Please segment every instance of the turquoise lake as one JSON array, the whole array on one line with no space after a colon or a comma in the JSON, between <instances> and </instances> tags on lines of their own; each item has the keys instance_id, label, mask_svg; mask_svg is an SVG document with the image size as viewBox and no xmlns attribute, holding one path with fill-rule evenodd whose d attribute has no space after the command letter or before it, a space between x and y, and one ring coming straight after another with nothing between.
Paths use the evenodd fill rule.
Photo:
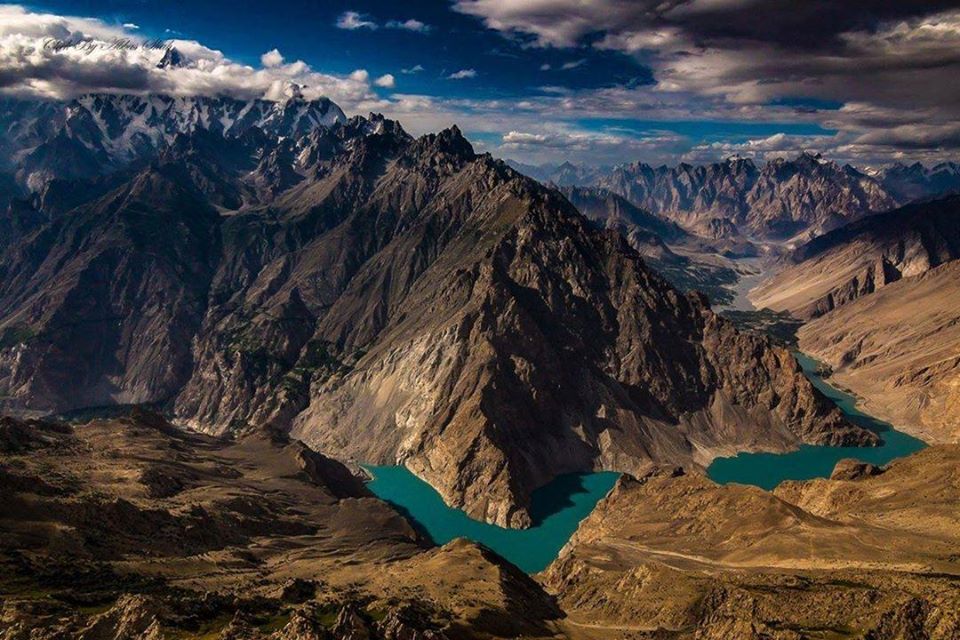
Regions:
<instances>
[{"instance_id":1,"label":"turquoise lake","mask_svg":"<svg viewBox=\"0 0 960 640\"><path fill-rule=\"evenodd\" d=\"M833 387L817 374L817 361L803 354L794 353L807 376L816 387L836 404L851 422L876 432L883 441L882 446L866 448L862 447L831 447L803 445L796 451L785 453L742 453L732 457L715 459L707 470L709 477L719 483L724 484L733 482L753 485L770 490L784 480L804 480L819 477L829 477L836 463L843 458L852 458L879 465L885 464L897 458L911 454L925 447L925 442L892 428L890 424L876 419L858 410L853 396Z\"/></svg>"},{"instance_id":2,"label":"turquoise lake","mask_svg":"<svg viewBox=\"0 0 960 640\"><path fill-rule=\"evenodd\" d=\"M408 518L415 527L439 546L460 536L485 545L527 573L536 573L546 568L577 528L579 522L591 512L596 503L608 493L619 477L619 473L607 472L563 475L532 493L531 515L534 525L524 530L506 529L469 518L463 511L447 506L432 487L401 466L367 466L374 479L366 485L379 497L390 503Z\"/></svg>"},{"instance_id":3,"label":"turquoise lake","mask_svg":"<svg viewBox=\"0 0 960 640\"><path fill-rule=\"evenodd\" d=\"M432 487L401 466L367 466L374 478L367 485L377 496L393 505L424 535L438 545L463 537L484 544L526 572L535 573L546 568L595 505L613 486L620 474L611 472L563 475L533 493L531 511L534 526L525 530L506 529L471 519L463 511L447 506ZM735 482L754 485L770 490L783 480L792 479L798 480L829 476L837 462L844 458L854 458L880 465L925 448L923 442L857 410L854 397L831 386L817 374L817 362L802 354L796 354L805 373L815 386L836 404L852 422L877 432L884 442L880 447L830 447L803 445L796 451L785 453L742 453L734 457L716 459L708 469L708 476L720 484Z\"/></svg>"}]
</instances>

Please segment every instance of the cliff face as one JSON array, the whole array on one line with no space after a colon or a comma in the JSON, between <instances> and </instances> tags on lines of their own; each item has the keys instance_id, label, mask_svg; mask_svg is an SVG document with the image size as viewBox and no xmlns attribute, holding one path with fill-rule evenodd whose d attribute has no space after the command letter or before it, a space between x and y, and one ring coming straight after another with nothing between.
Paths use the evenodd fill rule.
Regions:
<instances>
[{"instance_id":1,"label":"cliff face","mask_svg":"<svg viewBox=\"0 0 960 640\"><path fill-rule=\"evenodd\" d=\"M951 260L960 258L960 197L952 196L943 199L913 204L850 224L802 245L789 255L784 267L750 294L751 300L756 306L788 311L802 319L815 318L899 279L916 275Z\"/></svg>"},{"instance_id":2,"label":"cliff face","mask_svg":"<svg viewBox=\"0 0 960 640\"><path fill-rule=\"evenodd\" d=\"M809 384L788 353L719 319L698 295L683 296L653 273L620 235L594 229L561 195L474 151L456 128L414 140L395 123L375 116L317 127L299 138L271 137L256 127L232 138L204 130L180 134L146 167L89 188L93 200L64 212L54 194L31 202L34 214L20 240L2 253L0 383L6 406L19 410L62 410L120 402L166 402L180 422L214 434L271 422L336 457L379 463L404 462L473 516L503 525L524 526L530 492L561 472L597 468L638 471L653 460L703 464L717 454L743 449L786 449L800 442L862 444L875 443L874 435L847 424Z\"/></svg>"},{"instance_id":3,"label":"cliff face","mask_svg":"<svg viewBox=\"0 0 960 640\"><path fill-rule=\"evenodd\" d=\"M940 442L960 442L960 304L960 260L954 260L915 276L903 278L871 294L852 301L802 327L798 333L800 349L830 364L835 379L862 399L866 410L927 441Z\"/></svg>"}]
</instances>

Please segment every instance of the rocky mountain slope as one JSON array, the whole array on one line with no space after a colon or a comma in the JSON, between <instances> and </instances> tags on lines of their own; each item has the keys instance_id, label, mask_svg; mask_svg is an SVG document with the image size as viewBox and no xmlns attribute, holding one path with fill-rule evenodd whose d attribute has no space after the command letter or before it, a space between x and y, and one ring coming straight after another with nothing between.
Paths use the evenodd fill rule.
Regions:
<instances>
[{"instance_id":1,"label":"rocky mountain slope","mask_svg":"<svg viewBox=\"0 0 960 640\"><path fill-rule=\"evenodd\" d=\"M957 634L960 567L957 562L960 451L954 446L936 446L880 470L847 461L838 465L837 479L782 484L774 495L751 487L715 485L704 477L661 468L636 479L624 478L581 526L558 560L543 574L529 578L482 546L460 539L438 548L425 544L398 512L372 496L346 467L273 430L256 430L234 440L185 433L155 415L135 409L131 416L78 424L0 418L0 598L0 639L214 638L221 640L441 640L445 639L667 637L681 639L863 637L882 640L917 637L945 640Z\"/></svg>"},{"instance_id":2,"label":"rocky mountain slope","mask_svg":"<svg viewBox=\"0 0 960 640\"><path fill-rule=\"evenodd\" d=\"M304 640L440 640L446 638L548 637L560 611L538 584L485 549L461 539L441 548L428 548L399 514L371 495L346 468L275 432L257 432L233 442L181 432L157 416L140 412L132 417L77 425L0 418L0 488L4 497L0 512L0 639L61 639L194 638Z\"/></svg>"},{"instance_id":3,"label":"rocky mountain slope","mask_svg":"<svg viewBox=\"0 0 960 640\"><path fill-rule=\"evenodd\" d=\"M254 126L235 136L202 128L177 134L168 146L105 177L73 182L51 181L39 195L16 205L18 237L0 256L0 396L5 407L20 411L58 411L116 403L161 403L182 423L215 434L267 423L287 430L333 457L376 463L404 463L470 515L503 525L525 526L530 492L562 472L599 468L638 472L655 460L694 465L740 449L788 449L800 443L873 444L877 436L848 424L810 385L789 353L754 335L741 333L711 312L701 296L681 294L652 272L619 234L596 230L566 199L486 155L477 155L456 128L414 140L395 122L374 116L315 126L307 134L287 138Z\"/></svg>"},{"instance_id":4,"label":"rocky mountain slope","mask_svg":"<svg viewBox=\"0 0 960 640\"><path fill-rule=\"evenodd\" d=\"M952 193L960 192L960 164L953 162L944 162L928 167L918 162L908 165L897 163L884 169L879 173L878 178L886 191L899 201L904 202Z\"/></svg>"},{"instance_id":5,"label":"rocky mountain slope","mask_svg":"<svg viewBox=\"0 0 960 640\"><path fill-rule=\"evenodd\" d=\"M952 638L960 634L960 563L955 552L960 530L960 516L954 507L960 496L960 449L956 446L933 447L893 463L888 469L849 473L860 467L845 460L837 466L843 479L783 483L774 495L745 485L719 486L703 477L666 470L634 480L625 478L585 521L543 578L568 615L565 624L571 628L623 636L715 639L886 638Z\"/></svg>"},{"instance_id":6,"label":"rocky mountain slope","mask_svg":"<svg viewBox=\"0 0 960 640\"><path fill-rule=\"evenodd\" d=\"M668 217L699 233L706 233L720 221L730 221L733 227L749 237L769 239L786 239L804 234L817 235L856 218L893 207L896 202L875 179L848 165L842 167L817 155L803 154L793 160L775 159L759 167L750 159L733 158L723 162L697 166L682 164L675 167L658 167L637 163L618 167L609 174L597 180L596 184L626 198L638 206Z\"/></svg>"},{"instance_id":7,"label":"rocky mountain slope","mask_svg":"<svg viewBox=\"0 0 960 640\"><path fill-rule=\"evenodd\" d=\"M751 301L759 308L767 307L779 311L788 311L799 318L806 319L817 317L899 279L916 275L951 260L960 258L960 195L937 200L921 202L855 222L811 241L788 254L784 267L750 293Z\"/></svg>"},{"instance_id":8,"label":"rocky mountain slope","mask_svg":"<svg viewBox=\"0 0 960 640\"><path fill-rule=\"evenodd\" d=\"M927 441L938 442L960 442L960 282L960 260L953 260L915 276L903 278L868 295L854 300L803 326L798 333L801 349L832 366L832 380L851 390L862 400L866 410Z\"/></svg>"}]
</instances>

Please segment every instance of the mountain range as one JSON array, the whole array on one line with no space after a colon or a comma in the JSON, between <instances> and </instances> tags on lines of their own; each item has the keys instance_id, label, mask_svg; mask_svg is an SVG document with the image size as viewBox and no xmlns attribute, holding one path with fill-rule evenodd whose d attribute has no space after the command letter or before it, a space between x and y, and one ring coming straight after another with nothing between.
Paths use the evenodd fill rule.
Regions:
<instances>
[{"instance_id":1,"label":"mountain range","mask_svg":"<svg viewBox=\"0 0 960 640\"><path fill-rule=\"evenodd\" d=\"M640 162L617 166L611 169L582 167L568 163L558 166L535 167L516 165L519 171L544 182L564 186L599 187L625 198L634 205L677 222L692 232L708 237L744 237L757 240L801 242L867 215L888 210L916 199L939 196L960 190L960 165L948 161L929 168L917 163L911 165L895 164L881 170L861 170L849 165L840 165L817 154L803 153L793 159L777 158L760 165L751 159L738 157L705 165L654 166Z\"/></svg>"},{"instance_id":2,"label":"mountain range","mask_svg":"<svg viewBox=\"0 0 960 640\"><path fill-rule=\"evenodd\" d=\"M657 275L619 233L597 229L566 198L487 155L477 155L456 127L414 139L395 122L377 116L345 118L330 102L283 102L95 96L64 105L25 108L31 119L10 168L26 197L13 199L2 220L11 231L0 258L0 396L8 412L60 412L116 403L155 403L183 425L212 434L234 433L268 423L343 461L404 464L473 517L506 526L528 526L530 493L561 473L606 468L638 473L656 462L706 464L715 456L745 449L785 450L803 443L875 445L877 435L848 423L808 381L789 352L716 316L702 294L682 294ZM145 117L159 133L139 136Z\"/></svg>"}]
</instances>

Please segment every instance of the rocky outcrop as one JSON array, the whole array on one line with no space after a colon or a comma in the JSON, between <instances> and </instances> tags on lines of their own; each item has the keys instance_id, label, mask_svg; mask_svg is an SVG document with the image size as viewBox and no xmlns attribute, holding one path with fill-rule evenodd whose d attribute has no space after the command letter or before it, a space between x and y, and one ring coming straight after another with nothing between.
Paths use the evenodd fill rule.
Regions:
<instances>
[{"instance_id":1,"label":"rocky outcrop","mask_svg":"<svg viewBox=\"0 0 960 640\"><path fill-rule=\"evenodd\" d=\"M798 318L807 319L818 317L900 279L917 275L946 262L960 258L960 197L952 196L940 200L918 203L858 221L815 239L793 251L784 262L784 267L750 293L751 301L758 307L766 307L779 311L788 311Z\"/></svg>"},{"instance_id":2,"label":"rocky outcrop","mask_svg":"<svg viewBox=\"0 0 960 640\"><path fill-rule=\"evenodd\" d=\"M872 464L861 462L855 459L843 459L836 464L830 476L830 480L857 480L881 474L883 469Z\"/></svg>"}]
</instances>

